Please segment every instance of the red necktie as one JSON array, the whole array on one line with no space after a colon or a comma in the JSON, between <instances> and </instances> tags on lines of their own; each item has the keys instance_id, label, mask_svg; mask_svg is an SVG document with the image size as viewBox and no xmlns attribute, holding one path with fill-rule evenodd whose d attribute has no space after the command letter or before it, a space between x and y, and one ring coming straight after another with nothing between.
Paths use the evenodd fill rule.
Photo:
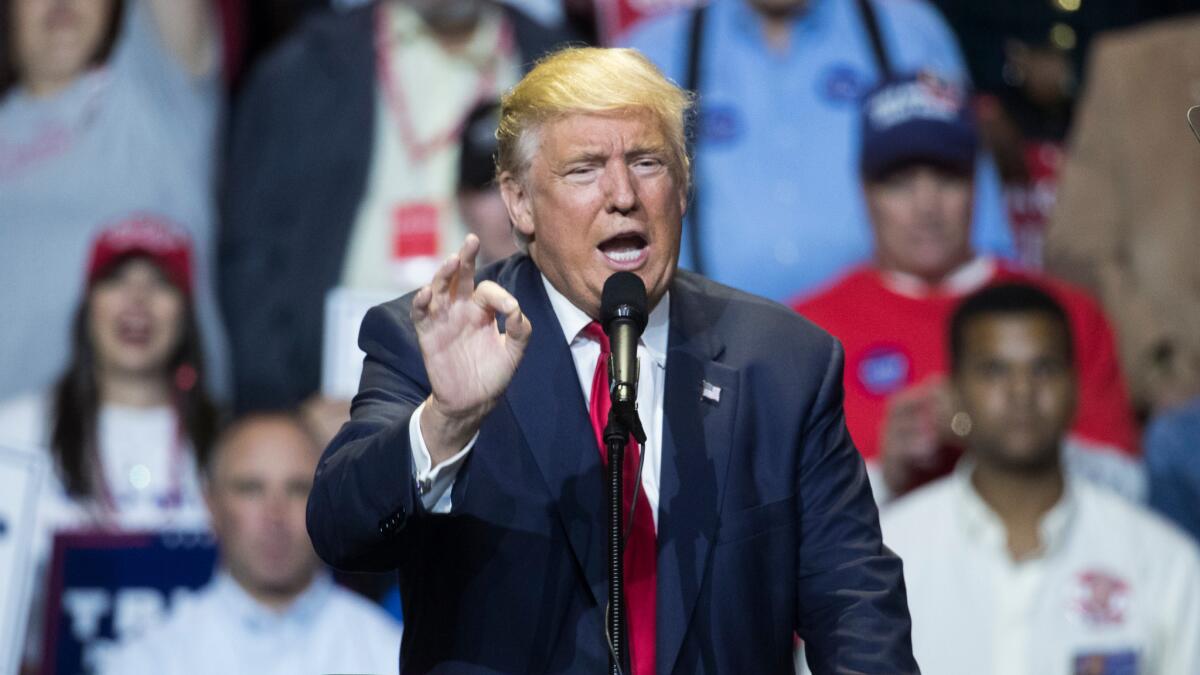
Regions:
<instances>
[{"instance_id":1,"label":"red necktie","mask_svg":"<svg viewBox=\"0 0 1200 675\"><path fill-rule=\"evenodd\" d=\"M633 675L651 675L655 674L656 632L656 541L655 526L648 501L644 491L639 490L632 528L625 545L623 572ZM607 467L607 447L602 438L611 406L608 373L610 346L608 337L596 321L585 326L584 335L600 343L601 351L593 379L589 413L602 459ZM622 523L628 522L628 515L638 478L639 449L631 437L626 446L623 463L623 498Z\"/></svg>"}]
</instances>

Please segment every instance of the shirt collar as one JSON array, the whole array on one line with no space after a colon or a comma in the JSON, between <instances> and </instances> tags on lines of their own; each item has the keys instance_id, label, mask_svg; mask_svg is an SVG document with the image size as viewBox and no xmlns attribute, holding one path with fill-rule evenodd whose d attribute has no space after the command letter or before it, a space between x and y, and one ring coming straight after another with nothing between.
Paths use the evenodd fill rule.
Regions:
<instances>
[{"instance_id":1,"label":"shirt collar","mask_svg":"<svg viewBox=\"0 0 1200 675\"><path fill-rule=\"evenodd\" d=\"M333 590L333 583L328 573L324 571L318 572L311 583L292 603L282 610L277 610L264 606L247 593L227 571L222 569L217 574L213 582L213 594L226 607L228 615L235 618L238 626L252 630L267 630L291 622L307 625L318 616Z\"/></svg>"},{"instance_id":2,"label":"shirt collar","mask_svg":"<svg viewBox=\"0 0 1200 675\"><path fill-rule=\"evenodd\" d=\"M714 3L712 11L728 11L731 23L735 31L752 45L759 46L765 45L762 21L762 17L747 0L728 0ZM792 31L792 40L786 55L791 56L799 53L796 45L804 33L818 30L832 19L831 14L840 3L829 0L809 0L807 6L798 11L791 21Z\"/></svg>"},{"instance_id":3,"label":"shirt collar","mask_svg":"<svg viewBox=\"0 0 1200 675\"><path fill-rule=\"evenodd\" d=\"M963 457L952 474L954 499L959 521L968 539L1008 557L1006 531L999 517L978 494L970 480L975 464L967 457ZM1070 475L1064 475L1064 489L1061 498L1042 518L1039 524L1039 534L1040 550L1029 559L1048 557L1058 552L1066 540L1077 509L1077 490Z\"/></svg>"},{"instance_id":4,"label":"shirt collar","mask_svg":"<svg viewBox=\"0 0 1200 675\"><path fill-rule=\"evenodd\" d=\"M993 278L997 270L996 261L989 256L977 256L952 272L941 283L931 284L914 275L897 271L880 271L880 277L884 285L890 290L898 294L915 299L923 299L931 296L942 295L954 297L964 295L980 288Z\"/></svg>"},{"instance_id":5,"label":"shirt collar","mask_svg":"<svg viewBox=\"0 0 1200 675\"><path fill-rule=\"evenodd\" d=\"M649 315L646 328L638 342L644 346L655 363L661 367L665 367L666 355L669 337L670 295L669 290ZM579 334L593 319L573 304L553 286L543 274L542 281L554 312L562 329L566 341L569 346L577 339L586 339Z\"/></svg>"}]
</instances>

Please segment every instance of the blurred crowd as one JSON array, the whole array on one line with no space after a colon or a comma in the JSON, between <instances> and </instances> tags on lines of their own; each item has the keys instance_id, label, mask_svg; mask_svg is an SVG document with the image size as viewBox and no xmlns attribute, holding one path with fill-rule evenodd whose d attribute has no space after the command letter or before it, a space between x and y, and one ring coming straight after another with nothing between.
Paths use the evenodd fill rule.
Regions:
<instances>
[{"instance_id":1,"label":"blurred crowd","mask_svg":"<svg viewBox=\"0 0 1200 675\"><path fill-rule=\"evenodd\" d=\"M335 362L361 356L335 335L358 327L353 305L414 291L473 232L488 262L519 250L493 176L499 98L539 57L566 43L635 47L697 97L689 132L693 177L680 263L719 281L787 304L837 337L844 348L846 424L868 467L888 543L904 558L917 658L926 673L1200 673L1200 150L1184 114L1200 101L1200 1L718 0L508 0L0 0L0 450L44 457L28 584L23 670L40 673L53 620L51 582L56 536L70 532L210 531L219 551L211 580L90 655L85 667L101 672L394 672L402 629L384 583L333 577L313 554L303 520L319 451L349 417L349 394Z\"/></svg>"}]
</instances>

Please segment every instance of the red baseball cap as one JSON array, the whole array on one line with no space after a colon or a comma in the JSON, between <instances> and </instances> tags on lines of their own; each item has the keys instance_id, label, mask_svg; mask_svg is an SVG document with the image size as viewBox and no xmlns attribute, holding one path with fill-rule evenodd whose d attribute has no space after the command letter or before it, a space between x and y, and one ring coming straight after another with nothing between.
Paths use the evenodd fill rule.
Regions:
<instances>
[{"instance_id":1,"label":"red baseball cap","mask_svg":"<svg viewBox=\"0 0 1200 675\"><path fill-rule=\"evenodd\" d=\"M157 265L168 279L187 296L192 294L191 241L184 231L158 216L151 214L137 214L129 218L105 227L94 240L87 271L87 287L91 287L117 264L132 256L145 256Z\"/></svg>"}]
</instances>

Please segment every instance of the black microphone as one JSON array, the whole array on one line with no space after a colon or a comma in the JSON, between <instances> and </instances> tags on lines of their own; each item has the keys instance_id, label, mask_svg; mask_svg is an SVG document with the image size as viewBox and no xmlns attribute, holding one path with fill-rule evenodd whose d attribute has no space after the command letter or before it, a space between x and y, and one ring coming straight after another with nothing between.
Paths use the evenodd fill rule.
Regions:
<instances>
[{"instance_id":1,"label":"black microphone","mask_svg":"<svg viewBox=\"0 0 1200 675\"><path fill-rule=\"evenodd\" d=\"M605 282L601 298L601 324L610 341L611 351L609 370L611 399L614 407L621 406L633 407L636 403L639 368L637 356L638 341L648 322L646 289L641 279L631 272L622 271L613 274Z\"/></svg>"}]
</instances>

